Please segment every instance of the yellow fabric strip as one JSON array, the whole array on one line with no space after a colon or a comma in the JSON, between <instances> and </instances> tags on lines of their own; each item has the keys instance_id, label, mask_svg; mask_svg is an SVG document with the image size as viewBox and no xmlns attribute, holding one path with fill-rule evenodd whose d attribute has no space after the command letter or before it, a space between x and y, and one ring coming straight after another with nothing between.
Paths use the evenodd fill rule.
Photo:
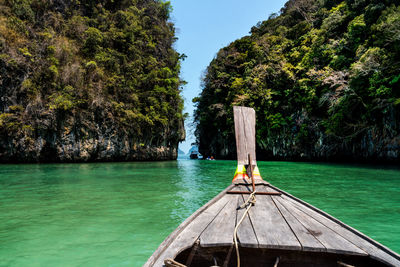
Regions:
<instances>
[{"instance_id":1,"label":"yellow fabric strip","mask_svg":"<svg viewBox=\"0 0 400 267\"><path fill-rule=\"evenodd\" d=\"M233 180L240 178L245 179L249 178L247 174L245 166L239 164L237 167L236 172L235 172ZM257 165L256 165L253 171L253 176L254 178L258 178L262 179L260 173L260 172Z\"/></svg>"}]
</instances>

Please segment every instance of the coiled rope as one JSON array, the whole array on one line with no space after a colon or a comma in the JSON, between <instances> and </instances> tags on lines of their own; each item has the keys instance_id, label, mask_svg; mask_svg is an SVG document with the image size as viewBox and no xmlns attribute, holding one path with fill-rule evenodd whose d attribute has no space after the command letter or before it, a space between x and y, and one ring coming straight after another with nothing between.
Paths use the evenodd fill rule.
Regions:
<instances>
[{"instance_id":1,"label":"coiled rope","mask_svg":"<svg viewBox=\"0 0 400 267\"><path fill-rule=\"evenodd\" d=\"M256 191L253 191L249 196L245 203L243 203L240 207L240 209L247 207L239 222L236 226L234 230L234 243L236 251L237 259L237 267L240 267L240 257L237 239L237 232L239 227L250 209L256 202L256 196L255 198Z\"/></svg>"}]
</instances>

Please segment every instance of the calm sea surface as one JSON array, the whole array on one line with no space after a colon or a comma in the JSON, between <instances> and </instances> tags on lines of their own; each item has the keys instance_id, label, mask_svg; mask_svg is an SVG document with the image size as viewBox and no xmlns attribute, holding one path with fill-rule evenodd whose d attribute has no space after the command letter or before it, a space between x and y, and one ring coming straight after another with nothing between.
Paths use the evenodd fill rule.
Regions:
<instances>
[{"instance_id":1,"label":"calm sea surface","mask_svg":"<svg viewBox=\"0 0 400 267\"><path fill-rule=\"evenodd\" d=\"M169 233L175 229L184 219L230 184L237 164L233 161L213 161L180 160L165 162L18 165L0 165L0 266L141 266ZM314 163L258 162L263 177L274 185L320 208L392 249L400 254L400 169L392 167Z\"/></svg>"}]
</instances>

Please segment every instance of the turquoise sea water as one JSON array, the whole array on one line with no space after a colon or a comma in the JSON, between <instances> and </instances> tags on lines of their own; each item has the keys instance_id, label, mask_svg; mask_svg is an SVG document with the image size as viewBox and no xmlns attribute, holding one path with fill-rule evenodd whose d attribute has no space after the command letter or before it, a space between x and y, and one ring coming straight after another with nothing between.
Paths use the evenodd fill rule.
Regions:
<instances>
[{"instance_id":1,"label":"turquoise sea water","mask_svg":"<svg viewBox=\"0 0 400 267\"><path fill-rule=\"evenodd\" d=\"M83 164L0 165L0 266L141 266L169 233L175 229L184 219L230 184L237 163L233 161L215 161L179 160L163 162L105 163ZM400 168L393 167L315 163L259 162L259 167L263 177L274 185L320 208L392 249L400 254Z\"/></svg>"}]
</instances>

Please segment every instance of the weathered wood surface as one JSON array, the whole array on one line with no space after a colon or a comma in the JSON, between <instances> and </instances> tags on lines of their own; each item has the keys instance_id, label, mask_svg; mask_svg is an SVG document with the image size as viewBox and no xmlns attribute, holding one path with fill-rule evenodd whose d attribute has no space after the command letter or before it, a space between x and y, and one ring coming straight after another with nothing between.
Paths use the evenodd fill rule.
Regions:
<instances>
[{"instance_id":1,"label":"weathered wood surface","mask_svg":"<svg viewBox=\"0 0 400 267\"><path fill-rule=\"evenodd\" d=\"M257 202L255 206L249 211L250 218L253 223L254 230L256 234L259 244L259 248L275 248L301 250L301 246L297 240L295 236L275 206L272 201L271 196L263 196L261 197L257 196Z\"/></svg>"},{"instance_id":2,"label":"weathered wood surface","mask_svg":"<svg viewBox=\"0 0 400 267\"><path fill-rule=\"evenodd\" d=\"M307 251L320 252L328 252L332 254L340 254L370 257L392 266L400 267L400 256L394 252L329 215L277 188L270 185L261 179L257 179L255 183L256 191L266 193L282 193L278 195L256 194L256 204L251 208L238 229L238 239L240 247L265 249ZM232 247L234 229L245 212L245 208L239 208L248 198L252 188L250 180L237 179L225 190L202 207L186 220L170 235L164 241L144 266L163 266L165 258L175 258L181 251L191 248L198 240L201 247ZM235 106L234 111L235 131L237 148L238 164L249 165L249 156L252 160L251 165L256 165L255 140L255 109ZM230 194L233 191L241 193Z\"/></svg>"},{"instance_id":3,"label":"weathered wood surface","mask_svg":"<svg viewBox=\"0 0 400 267\"><path fill-rule=\"evenodd\" d=\"M188 218L171 233L161 244L144 265L144 267L151 266L163 266L163 261L167 258L173 258L181 251L193 244L201 233L226 204L228 200L224 199L227 191L231 190L235 186L231 185L199 209Z\"/></svg>"},{"instance_id":4,"label":"weathered wood surface","mask_svg":"<svg viewBox=\"0 0 400 267\"><path fill-rule=\"evenodd\" d=\"M237 179L233 180L233 184L238 185L251 185L251 183L252 183L250 179L235 178ZM262 185L260 184L268 185L269 183L262 179L256 178L255 181L255 185Z\"/></svg>"},{"instance_id":5,"label":"weathered wood surface","mask_svg":"<svg viewBox=\"0 0 400 267\"><path fill-rule=\"evenodd\" d=\"M223 198L228 201L226 205L219 213L215 218L207 227L200 236L200 244L202 247L221 246L230 246L233 241L233 234L236 223L236 209L238 205L238 201L239 195L228 195Z\"/></svg>"},{"instance_id":6,"label":"weathered wood surface","mask_svg":"<svg viewBox=\"0 0 400 267\"><path fill-rule=\"evenodd\" d=\"M400 256L389 249L368 238L364 235L327 214L279 189L264 183L257 183L256 190L260 192L282 192L281 196L256 195L257 202L250 210L238 230L238 239L240 247L257 248L264 248L335 253L339 254L368 256L392 266L400 266ZM167 238L160 247L144 266L163 266L163 261L167 258L172 258L185 249L190 248L199 239L201 247L229 246L233 245L233 236L234 228L246 210L237 208L248 199L249 194L227 194L226 191L251 191L251 185L247 185L243 182L231 186L203 207L178 227L176 231Z\"/></svg>"},{"instance_id":7,"label":"weathered wood surface","mask_svg":"<svg viewBox=\"0 0 400 267\"><path fill-rule=\"evenodd\" d=\"M228 203L228 199L222 198L209 208L207 209L185 228L168 247L161 256L156 263L155 266L162 266L163 261L167 258L174 258L175 255L181 251L192 246L199 237L199 233L201 233L214 219L220 212Z\"/></svg>"},{"instance_id":8,"label":"weathered wood surface","mask_svg":"<svg viewBox=\"0 0 400 267\"><path fill-rule=\"evenodd\" d=\"M234 187L235 192L236 191L251 192L252 190L252 186L250 185L238 184L238 185ZM248 195L247 194L247 197L245 196L247 199Z\"/></svg>"},{"instance_id":9,"label":"weathered wood surface","mask_svg":"<svg viewBox=\"0 0 400 267\"><path fill-rule=\"evenodd\" d=\"M379 260L393 266L400 266L400 256L396 253L392 251L388 248L380 244L353 228L347 225L326 213L320 210L301 200L296 198L285 192L276 188L275 189L285 193L281 197L291 202L294 207L302 212L306 215L317 220L328 228L334 231L336 234L341 236L353 244L356 245L368 254L371 258Z\"/></svg>"},{"instance_id":10,"label":"weathered wood surface","mask_svg":"<svg viewBox=\"0 0 400 267\"><path fill-rule=\"evenodd\" d=\"M343 236L338 235L333 231L313 218L306 215L295 208L288 202L283 198L277 199L277 201L286 207L300 222L326 249L328 252L345 254L358 255L367 255L366 253L342 237Z\"/></svg>"},{"instance_id":11,"label":"weathered wood surface","mask_svg":"<svg viewBox=\"0 0 400 267\"><path fill-rule=\"evenodd\" d=\"M284 249L301 250L301 245L287 223L284 218L275 205L272 198L276 196L256 195L256 204L250 209L249 214L251 220L259 243L259 248L269 248ZM268 188L264 185L256 186L256 191L262 192L266 192Z\"/></svg>"},{"instance_id":12,"label":"weathered wood surface","mask_svg":"<svg viewBox=\"0 0 400 267\"><path fill-rule=\"evenodd\" d=\"M247 214L243 220L240 226L239 226L237 234L238 240L242 246L246 247L250 247L257 248L258 246L258 241L256 235L254 231L253 225L248 214ZM239 221L242 217L246 209L246 207L237 210L236 225L240 222ZM248 198L250 196L246 195L240 195L238 205L239 207L243 205ZM247 190L243 188L244 189L237 189L240 190Z\"/></svg>"},{"instance_id":13,"label":"weathered wood surface","mask_svg":"<svg viewBox=\"0 0 400 267\"><path fill-rule=\"evenodd\" d=\"M248 157L250 154L252 161L252 165L256 165L256 153L255 144L256 146L255 131L256 117L254 109L245 107L235 106L233 108L234 113L235 131L238 164L248 165Z\"/></svg>"},{"instance_id":14,"label":"weathered wood surface","mask_svg":"<svg viewBox=\"0 0 400 267\"><path fill-rule=\"evenodd\" d=\"M299 241L302 247L302 250L307 251L314 251L325 252L326 250L325 246L320 242L315 237L294 215L292 215L289 209L280 203L277 199L273 199L275 204L285 219L291 229Z\"/></svg>"}]
</instances>

